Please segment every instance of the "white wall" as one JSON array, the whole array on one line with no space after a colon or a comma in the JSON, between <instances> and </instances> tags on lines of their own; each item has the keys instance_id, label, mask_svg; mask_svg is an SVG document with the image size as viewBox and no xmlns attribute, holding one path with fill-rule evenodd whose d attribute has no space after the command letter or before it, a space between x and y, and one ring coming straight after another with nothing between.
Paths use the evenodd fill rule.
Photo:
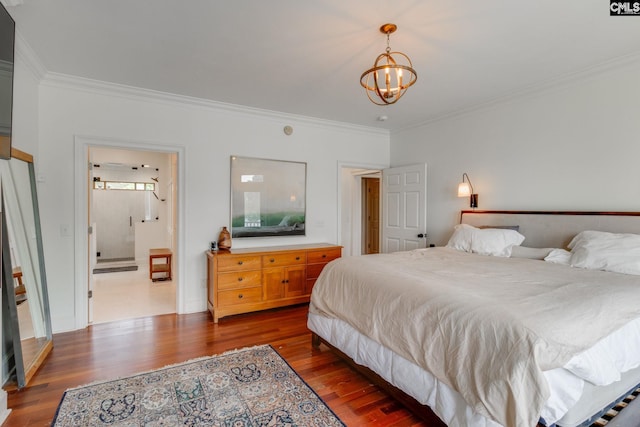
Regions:
<instances>
[{"instance_id":1,"label":"white wall","mask_svg":"<svg viewBox=\"0 0 640 427\"><path fill-rule=\"evenodd\" d=\"M43 234L54 332L74 329L76 309L71 309L75 296L74 269L80 260L74 258L74 237L61 235L60 230L84 219L74 217L74 137L80 135L145 145L184 147L186 204L184 208L184 279L183 311L202 311L206 309L206 268L204 252L223 226L229 225L229 163L231 154L246 156L307 162L307 236L301 237L248 239L234 239L233 247L240 247L337 241L337 220L338 162L382 164L389 164L389 136L386 132L296 117L240 109L226 108L194 100L190 101L170 96L157 96L144 92L59 76L50 76L42 82L40 94L39 172L45 180L40 187L40 194ZM294 133L287 137L282 130L285 125L293 125Z\"/></svg>"},{"instance_id":2,"label":"white wall","mask_svg":"<svg viewBox=\"0 0 640 427\"><path fill-rule=\"evenodd\" d=\"M482 109L391 134L391 166L426 160L429 166L428 189L428 243L445 244L450 235L452 226L458 221L460 209L469 209L468 198L458 199L455 194L463 172L467 172L479 197L479 209L640 211L640 138L640 85L636 84L640 71L640 59L574 78L569 82Z\"/></svg>"}]
</instances>

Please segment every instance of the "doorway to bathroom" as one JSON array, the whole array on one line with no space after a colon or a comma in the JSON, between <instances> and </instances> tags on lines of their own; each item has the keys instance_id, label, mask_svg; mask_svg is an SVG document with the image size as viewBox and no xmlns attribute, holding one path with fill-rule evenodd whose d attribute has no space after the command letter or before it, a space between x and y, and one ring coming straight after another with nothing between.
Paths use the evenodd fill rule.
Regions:
<instances>
[{"instance_id":1,"label":"doorway to bathroom","mask_svg":"<svg viewBox=\"0 0 640 427\"><path fill-rule=\"evenodd\" d=\"M149 249L162 248L172 252L176 246L175 223L176 211L176 153L147 151L98 146L89 146L90 167L89 176L89 220L90 224L89 289L90 296L89 323L100 323L176 312L176 285L172 277L164 277L153 281L149 272Z\"/></svg>"}]
</instances>

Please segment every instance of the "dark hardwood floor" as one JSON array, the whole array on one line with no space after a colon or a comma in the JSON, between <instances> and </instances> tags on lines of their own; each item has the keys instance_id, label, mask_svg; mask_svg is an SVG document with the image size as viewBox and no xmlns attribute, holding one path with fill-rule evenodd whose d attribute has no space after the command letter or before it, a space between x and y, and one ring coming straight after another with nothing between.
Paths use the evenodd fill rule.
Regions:
<instances>
[{"instance_id":1,"label":"dark hardwood floor","mask_svg":"<svg viewBox=\"0 0 640 427\"><path fill-rule=\"evenodd\" d=\"M100 380L105 380L150 370L201 356L217 354L233 349L262 344L271 344L342 420L348 426L434 426L419 420L392 398L352 369L325 346L315 349L311 346L311 335L306 327L307 305L224 318L214 325L208 312L185 315L166 315L94 325L82 330L54 335L54 349L25 389L17 390L8 388L8 406L13 410L3 426L50 426L61 397L66 389Z\"/></svg>"}]
</instances>

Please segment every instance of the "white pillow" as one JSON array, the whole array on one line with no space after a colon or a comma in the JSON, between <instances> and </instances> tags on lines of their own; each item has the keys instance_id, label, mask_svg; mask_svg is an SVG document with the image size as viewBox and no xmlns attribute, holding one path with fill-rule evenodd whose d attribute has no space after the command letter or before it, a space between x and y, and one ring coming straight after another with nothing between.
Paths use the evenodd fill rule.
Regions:
<instances>
[{"instance_id":1,"label":"white pillow","mask_svg":"<svg viewBox=\"0 0 640 427\"><path fill-rule=\"evenodd\" d=\"M612 233L590 230L586 230L577 234L570 242L567 246L570 250L577 246L589 241L598 239L603 238L607 238L607 235L612 234Z\"/></svg>"},{"instance_id":2,"label":"white pillow","mask_svg":"<svg viewBox=\"0 0 640 427\"><path fill-rule=\"evenodd\" d=\"M582 231L570 243L571 253L570 264L575 267L598 270L602 270L627 274L640 275L640 234L614 233L595 231Z\"/></svg>"},{"instance_id":3,"label":"white pillow","mask_svg":"<svg viewBox=\"0 0 640 427\"><path fill-rule=\"evenodd\" d=\"M523 258L541 260L545 259L551 252L554 248L533 248L516 245L511 246L511 252L510 256L513 258Z\"/></svg>"},{"instance_id":4,"label":"white pillow","mask_svg":"<svg viewBox=\"0 0 640 427\"><path fill-rule=\"evenodd\" d=\"M507 229L497 229L493 228L479 229L467 224L459 224L454 227L454 232L446 246L461 251L462 251L494 256L509 257L512 245L519 245L524 241L525 237L515 230Z\"/></svg>"},{"instance_id":5,"label":"white pillow","mask_svg":"<svg viewBox=\"0 0 640 427\"><path fill-rule=\"evenodd\" d=\"M553 249L544 259L544 261L552 263L566 265L570 265L571 252L563 249Z\"/></svg>"},{"instance_id":6,"label":"white pillow","mask_svg":"<svg viewBox=\"0 0 640 427\"><path fill-rule=\"evenodd\" d=\"M446 246L457 250L467 252L471 252L471 244L473 231L476 228L465 224L461 224L454 226L454 231L448 242Z\"/></svg>"}]
</instances>

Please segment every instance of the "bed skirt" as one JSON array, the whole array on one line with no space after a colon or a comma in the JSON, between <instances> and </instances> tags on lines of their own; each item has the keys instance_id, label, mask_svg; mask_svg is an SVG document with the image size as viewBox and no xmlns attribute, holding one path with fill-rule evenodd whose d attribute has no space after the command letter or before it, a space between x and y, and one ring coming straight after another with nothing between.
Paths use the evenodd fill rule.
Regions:
<instances>
[{"instance_id":1,"label":"bed skirt","mask_svg":"<svg viewBox=\"0 0 640 427\"><path fill-rule=\"evenodd\" d=\"M427 413L432 411L449 427L501 427L500 424L473 411L457 392L438 380L426 371L358 332L343 321L309 313L308 324L309 329L324 341L345 355L355 363L368 368L394 388L414 399L414 404L410 401L401 401L411 410L424 416L419 405L429 406ZM626 392L640 382L640 366L624 374L622 380L603 387L593 386L570 373L561 369L553 371L564 371L550 376L546 374L552 394L543 413L543 421L545 414L559 426L566 427L579 427L590 425L594 414L600 413L601 409L622 398Z\"/></svg>"}]
</instances>

